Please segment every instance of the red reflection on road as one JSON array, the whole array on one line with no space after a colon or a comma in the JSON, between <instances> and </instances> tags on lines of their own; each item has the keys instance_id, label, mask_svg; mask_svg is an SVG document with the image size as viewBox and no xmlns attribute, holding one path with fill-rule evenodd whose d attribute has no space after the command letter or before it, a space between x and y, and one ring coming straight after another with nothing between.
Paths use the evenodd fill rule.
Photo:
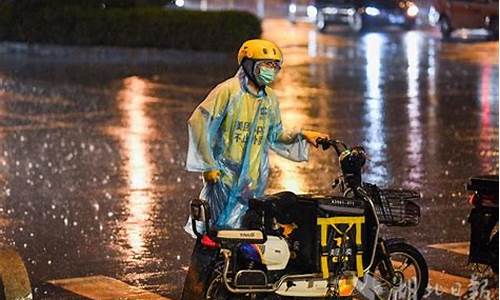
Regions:
<instances>
[{"instance_id":1,"label":"red reflection on road","mask_svg":"<svg viewBox=\"0 0 500 300\"><path fill-rule=\"evenodd\" d=\"M490 122L491 114L490 92L491 70L491 65L487 64L483 64L481 67L480 88L479 95L480 93L481 115L481 121L480 136L478 148L482 168L484 169L493 171L497 167L491 165L491 161L490 156L494 155L498 155L498 153L492 153L492 149L491 130L491 120Z\"/></svg>"}]
</instances>

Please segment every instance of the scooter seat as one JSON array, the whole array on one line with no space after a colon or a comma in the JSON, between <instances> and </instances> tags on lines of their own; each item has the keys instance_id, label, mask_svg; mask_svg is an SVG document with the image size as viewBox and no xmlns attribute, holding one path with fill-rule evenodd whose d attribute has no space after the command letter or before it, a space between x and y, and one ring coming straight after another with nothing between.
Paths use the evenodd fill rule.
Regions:
<instances>
[{"instance_id":1,"label":"scooter seat","mask_svg":"<svg viewBox=\"0 0 500 300\"><path fill-rule=\"evenodd\" d=\"M269 209L274 210L278 207L291 205L296 203L298 198L294 193L290 192L282 192L270 195L259 198L249 199L249 206L251 209L260 210L260 211L265 210L269 211Z\"/></svg>"},{"instance_id":2,"label":"scooter seat","mask_svg":"<svg viewBox=\"0 0 500 300\"><path fill-rule=\"evenodd\" d=\"M273 202L266 198L253 198L249 200L249 208L258 211L265 211L273 207Z\"/></svg>"}]
</instances>

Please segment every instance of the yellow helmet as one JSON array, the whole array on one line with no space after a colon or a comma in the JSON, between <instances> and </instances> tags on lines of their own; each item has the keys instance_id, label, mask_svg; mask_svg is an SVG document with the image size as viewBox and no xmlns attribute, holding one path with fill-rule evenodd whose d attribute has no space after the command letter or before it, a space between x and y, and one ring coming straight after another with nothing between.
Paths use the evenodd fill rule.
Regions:
<instances>
[{"instance_id":1,"label":"yellow helmet","mask_svg":"<svg viewBox=\"0 0 500 300\"><path fill-rule=\"evenodd\" d=\"M272 42L267 40L261 39L253 39L245 41L239 50L238 55L238 64L241 64L244 58L247 58L255 60L271 60L278 61L282 64L283 58L282 53L278 46Z\"/></svg>"}]
</instances>

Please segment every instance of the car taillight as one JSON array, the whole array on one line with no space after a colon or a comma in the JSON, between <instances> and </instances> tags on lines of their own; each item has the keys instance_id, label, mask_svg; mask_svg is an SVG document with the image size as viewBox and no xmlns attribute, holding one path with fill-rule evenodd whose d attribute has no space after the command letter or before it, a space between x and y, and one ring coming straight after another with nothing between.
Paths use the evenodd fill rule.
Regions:
<instances>
[{"instance_id":1,"label":"car taillight","mask_svg":"<svg viewBox=\"0 0 500 300\"><path fill-rule=\"evenodd\" d=\"M474 206L477 205L478 199L478 195L475 193L470 195L468 200L469 204L474 205Z\"/></svg>"},{"instance_id":2,"label":"car taillight","mask_svg":"<svg viewBox=\"0 0 500 300\"><path fill-rule=\"evenodd\" d=\"M211 249L216 249L220 248L220 245L216 242L212 240L209 236L205 234L205 235L202 236L201 243L204 247Z\"/></svg>"},{"instance_id":3,"label":"car taillight","mask_svg":"<svg viewBox=\"0 0 500 300\"><path fill-rule=\"evenodd\" d=\"M472 205L476 206L493 207L498 207L498 200L496 196L495 195L487 194L481 194L475 193L471 195L470 196L468 202Z\"/></svg>"}]
</instances>

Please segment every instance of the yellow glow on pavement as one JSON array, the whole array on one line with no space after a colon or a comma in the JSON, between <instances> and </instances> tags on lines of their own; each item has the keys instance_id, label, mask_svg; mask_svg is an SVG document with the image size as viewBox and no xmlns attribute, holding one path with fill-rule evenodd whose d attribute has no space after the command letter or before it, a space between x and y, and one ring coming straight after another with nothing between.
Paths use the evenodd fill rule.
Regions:
<instances>
[{"instance_id":1,"label":"yellow glow on pavement","mask_svg":"<svg viewBox=\"0 0 500 300\"><path fill-rule=\"evenodd\" d=\"M470 243L468 242L459 242L455 243L451 243L437 244L429 245L428 247L445 250L451 252L463 255L469 255L469 247Z\"/></svg>"},{"instance_id":2,"label":"yellow glow on pavement","mask_svg":"<svg viewBox=\"0 0 500 300\"><path fill-rule=\"evenodd\" d=\"M124 119L127 130L123 137L123 141L125 152L125 157L129 157L126 166L126 171L128 175L130 193L128 201L129 215L125 223L125 228L128 242L131 248L132 255L138 255L138 260L145 250L145 228L144 223L147 222L151 212L151 200L147 191L150 185L152 178L152 166L147 149L146 139L151 133L151 122L145 111L146 98L145 93L148 84L143 80L137 77L131 77L124 80L124 89L120 92L121 106L124 113Z\"/></svg>"}]
</instances>

